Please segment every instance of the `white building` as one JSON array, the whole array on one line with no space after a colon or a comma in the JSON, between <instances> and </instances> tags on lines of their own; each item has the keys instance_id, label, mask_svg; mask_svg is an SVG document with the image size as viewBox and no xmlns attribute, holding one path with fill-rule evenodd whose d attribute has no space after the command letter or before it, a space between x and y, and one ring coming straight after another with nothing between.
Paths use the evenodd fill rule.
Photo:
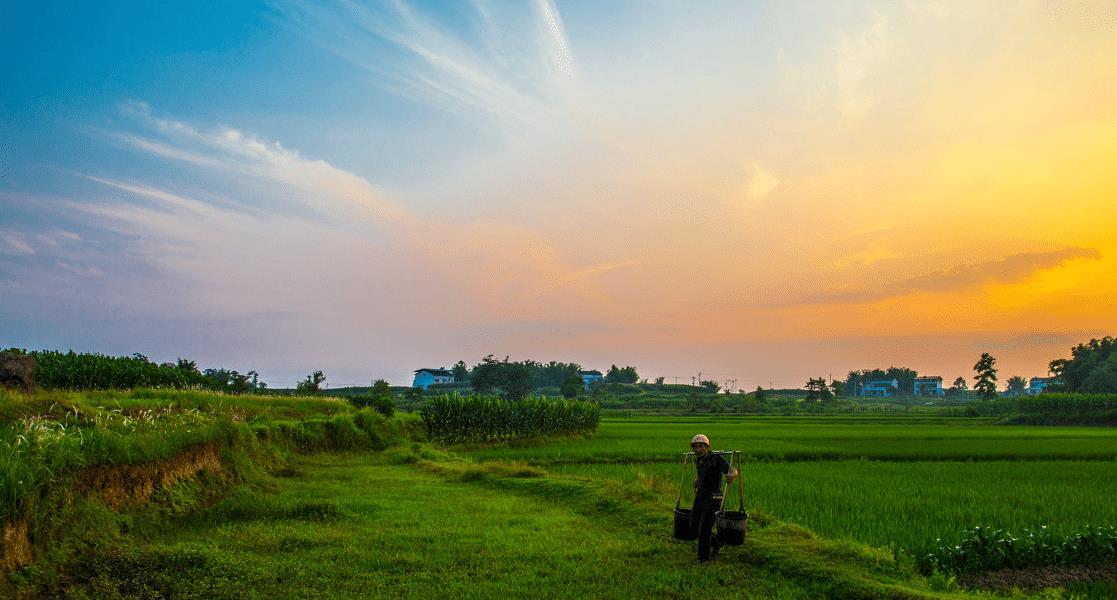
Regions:
<instances>
[{"instance_id":1,"label":"white building","mask_svg":"<svg viewBox=\"0 0 1117 600\"><path fill-rule=\"evenodd\" d=\"M589 388L592 383L603 380L603 374L597 370L583 370L579 372L585 387Z\"/></svg>"},{"instance_id":2,"label":"white building","mask_svg":"<svg viewBox=\"0 0 1117 600\"><path fill-rule=\"evenodd\" d=\"M930 396L941 397L945 396L945 391L942 386L943 380L941 376L923 376L914 378L913 391L914 396Z\"/></svg>"},{"instance_id":3,"label":"white building","mask_svg":"<svg viewBox=\"0 0 1117 600\"><path fill-rule=\"evenodd\" d=\"M1035 396L1044 393L1046 390L1047 386L1051 384L1055 378L1051 377L1031 377L1026 393L1031 396Z\"/></svg>"},{"instance_id":4,"label":"white building","mask_svg":"<svg viewBox=\"0 0 1117 600\"><path fill-rule=\"evenodd\" d=\"M454 377L452 371L442 368L433 369L431 368L423 368L414 371L415 375L412 387L420 387L426 390L431 384L450 383L454 383Z\"/></svg>"},{"instance_id":5,"label":"white building","mask_svg":"<svg viewBox=\"0 0 1117 600\"><path fill-rule=\"evenodd\" d=\"M892 397L899 388L899 382L895 379L889 380L881 380L871 381L862 388L858 394L862 397Z\"/></svg>"}]
</instances>

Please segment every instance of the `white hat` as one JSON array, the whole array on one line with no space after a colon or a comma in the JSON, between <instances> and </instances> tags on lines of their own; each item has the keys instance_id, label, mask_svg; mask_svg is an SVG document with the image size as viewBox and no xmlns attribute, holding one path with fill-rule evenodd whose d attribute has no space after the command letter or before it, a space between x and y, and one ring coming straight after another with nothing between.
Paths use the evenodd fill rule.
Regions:
<instances>
[{"instance_id":1,"label":"white hat","mask_svg":"<svg viewBox=\"0 0 1117 600\"><path fill-rule=\"evenodd\" d=\"M691 443L692 445L696 443L702 443L708 446L710 446L709 438L703 434L697 434L692 438Z\"/></svg>"}]
</instances>

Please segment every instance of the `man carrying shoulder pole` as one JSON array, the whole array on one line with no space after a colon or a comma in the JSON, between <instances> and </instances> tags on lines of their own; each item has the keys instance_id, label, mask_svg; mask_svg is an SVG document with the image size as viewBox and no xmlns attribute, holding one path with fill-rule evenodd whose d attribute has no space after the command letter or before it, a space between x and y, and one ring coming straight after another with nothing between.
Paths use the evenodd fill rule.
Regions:
<instances>
[{"instance_id":1,"label":"man carrying shoulder pole","mask_svg":"<svg viewBox=\"0 0 1117 600\"><path fill-rule=\"evenodd\" d=\"M721 478L724 473L730 483L738 474L736 469L732 468L722 455L711 453L709 437L699 433L692 438L691 447L695 455L696 475L694 482L695 492L694 504L690 516L690 527L698 532L698 563L704 563L717 554L718 544L716 539L711 540L713 526L722 503Z\"/></svg>"}]
</instances>

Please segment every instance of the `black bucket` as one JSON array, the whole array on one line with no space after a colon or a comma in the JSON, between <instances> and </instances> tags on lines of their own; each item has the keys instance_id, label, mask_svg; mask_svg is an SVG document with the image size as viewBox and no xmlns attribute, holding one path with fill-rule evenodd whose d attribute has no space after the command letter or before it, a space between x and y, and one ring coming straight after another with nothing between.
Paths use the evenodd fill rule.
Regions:
<instances>
[{"instance_id":1,"label":"black bucket","mask_svg":"<svg viewBox=\"0 0 1117 600\"><path fill-rule=\"evenodd\" d=\"M742 545L746 534L748 516L747 512L741 511L720 511L717 516L717 536L720 543L726 545L735 546Z\"/></svg>"},{"instance_id":2,"label":"black bucket","mask_svg":"<svg viewBox=\"0 0 1117 600\"><path fill-rule=\"evenodd\" d=\"M674 511L674 537L680 540L689 541L696 540L698 536L696 529L691 527L691 509L676 508Z\"/></svg>"}]
</instances>

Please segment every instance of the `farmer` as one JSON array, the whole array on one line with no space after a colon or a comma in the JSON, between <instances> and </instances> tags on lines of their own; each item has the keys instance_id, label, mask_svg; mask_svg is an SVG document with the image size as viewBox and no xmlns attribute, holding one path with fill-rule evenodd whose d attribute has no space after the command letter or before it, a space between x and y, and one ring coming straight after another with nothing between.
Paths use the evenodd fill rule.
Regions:
<instances>
[{"instance_id":1,"label":"farmer","mask_svg":"<svg viewBox=\"0 0 1117 600\"><path fill-rule=\"evenodd\" d=\"M708 436L699 433L692 438L691 447L695 455L696 475L694 482L695 498L690 518L690 528L698 530L698 558L696 562L702 563L707 561L718 552L718 543L716 539L711 540L711 534L717 512L722 504L721 476L726 473L727 481L732 481L738 474L720 454L711 454Z\"/></svg>"}]
</instances>

